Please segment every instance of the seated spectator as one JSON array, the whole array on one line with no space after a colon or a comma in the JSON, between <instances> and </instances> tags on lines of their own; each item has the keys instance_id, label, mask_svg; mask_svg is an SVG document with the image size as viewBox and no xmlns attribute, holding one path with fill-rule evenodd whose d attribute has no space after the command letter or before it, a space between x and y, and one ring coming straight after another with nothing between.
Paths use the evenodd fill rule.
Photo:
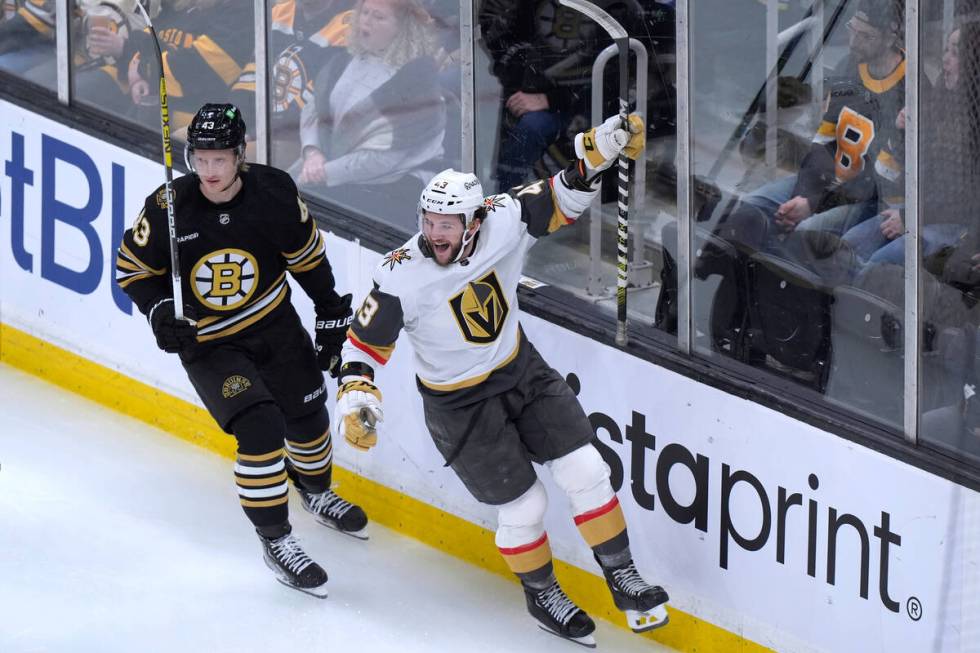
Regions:
<instances>
[{"instance_id":1,"label":"seated spectator","mask_svg":"<svg viewBox=\"0 0 980 653\"><path fill-rule=\"evenodd\" d=\"M316 78L314 98L303 107L301 134L303 160L292 170L300 182L332 200L383 219L394 217L393 207L415 202L424 182L440 169L445 125L445 107L438 83L437 66L434 56L437 50L429 15L416 0L358 0L355 10L348 48L330 48L323 67ZM414 220L400 225L415 230Z\"/></svg>"},{"instance_id":2,"label":"seated spectator","mask_svg":"<svg viewBox=\"0 0 980 653\"><path fill-rule=\"evenodd\" d=\"M574 133L590 123L591 76L594 59L609 40L596 24L573 9L560 5L557 0L483 0L479 14L482 40L493 62L492 72L502 86L502 103L494 186L500 193L536 175L532 167L553 143L568 131Z\"/></svg>"},{"instance_id":3,"label":"seated spectator","mask_svg":"<svg viewBox=\"0 0 980 653\"><path fill-rule=\"evenodd\" d=\"M0 23L0 69L24 76L30 81L53 88L57 83L55 36L55 8L53 0L24 0L15 8L5 6L5 13L10 12L7 19ZM44 71L44 75L29 74L41 66Z\"/></svg>"},{"instance_id":4,"label":"seated spectator","mask_svg":"<svg viewBox=\"0 0 980 653\"><path fill-rule=\"evenodd\" d=\"M965 236L973 218L970 208L976 204L963 201L980 180L974 171L978 151L975 133L977 123L969 118L976 110L976 97L970 98L963 91L960 51L967 53L980 46L980 30L975 23L955 26L947 36L942 63L942 75L934 89L926 89L920 104L922 115L920 122L920 195L928 200L922 203L920 236L923 256L931 259L943 250L954 246ZM867 267L884 262L903 266L905 262L905 230L903 206L896 206L849 230L843 237ZM897 126L901 133L905 127L905 112L904 108L898 117ZM904 147L904 137L898 145ZM901 160L897 152L894 160Z\"/></svg>"},{"instance_id":5,"label":"seated spectator","mask_svg":"<svg viewBox=\"0 0 980 653\"><path fill-rule=\"evenodd\" d=\"M893 0L861 0L858 9L848 23L850 54L830 78L825 114L808 154L802 160L798 174L768 184L742 198L742 202L758 210L741 212L736 210L728 219L732 233L759 233L760 242L742 243L757 249L781 249L786 236L794 231L829 231L839 236L851 227L877 214L879 197L876 164L904 102L905 59L901 39L901 12ZM760 210L767 219L765 224L752 228L737 224L741 220L757 221Z\"/></svg>"},{"instance_id":6,"label":"seated spectator","mask_svg":"<svg viewBox=\"0 0 980 653\"><path fill-rule=\"evenodd\" d=\"M186 127L199 106L207 102L222 103L230 101L233 86L239 79L245 66L254 59L254 29L253 4L232 0L173 0L172 5L165 5L155 25L163 53L172 129L176 131ZM133 34L127 41L122 60L128 62L128 80L132 102L147 109L140 114L141 120L151 127L159 124L159 110L156 95L158 73L154 48L149 31ZM254 101L240 106L246 124L254 125Z\"/></svg>"},{"instance_id":7,"label":"seated spectator","mask_svg":"<svg viewBox=\"0 0 980 653\"><path fill-rule=\"evenodd\" d=\"M136 8L136 0L79 0L78 5L79 12L76 27L76 52L73 58L74 99L94 105L116 115L134 115L129 97L129 87L125 62L121 62L130 34L144 30L147 26L141 14ZM151 19L156 19L160 12L160 0L144 1Z\"/></svg>"},{"instance_id":8,"label":"seated spectator","mask_svg":"<svg viewBox=\"0 0 980 653\"><path fill-rule=\"evenodd\" d=\"M331 46L346 46L351 26L353 0L286 0L272 7L272 28L269 35L269 48L272 66L270 77L270 128L272 133L273 161L293 162L299 155L298 136L301 110L314 94L314 75L322 66ZM232 100L238 106L255 104L255 62L246 64L239 79L234 86Z\"/></svg>"}]
</instances>

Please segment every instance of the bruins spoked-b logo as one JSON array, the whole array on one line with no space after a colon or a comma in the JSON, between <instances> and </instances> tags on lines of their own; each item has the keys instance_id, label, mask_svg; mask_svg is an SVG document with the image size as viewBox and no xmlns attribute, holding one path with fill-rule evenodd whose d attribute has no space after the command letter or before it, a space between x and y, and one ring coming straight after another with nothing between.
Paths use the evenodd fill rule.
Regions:
<instances>
[{"instance_id":1,"label":"bruins spoked-b logo","mask_svg":"<svg viewBox=\"0 0 980 653\"><path fill-rule=\"evenodd\" d=\"M192 288L197 298L206 306L223 311L239 308L250 299L258 285L258 267L255 258L247 252L237 249L223 249L208 254L201 258L192 269Z\"/></svg>"},{"instance_id":2,"label":"bruins spoked-b logo","mask_svg":"<svg viewBox=\"0 0 980 653\"><path fill-rule=\"evenodd\" d=\"M495 341L500 334L508 314L509 308L495 272L491 270L484 277L469 283L464 290L449 300L451 308L465 339L470 342L483 344Z\"/></svg>"}]
</instances>

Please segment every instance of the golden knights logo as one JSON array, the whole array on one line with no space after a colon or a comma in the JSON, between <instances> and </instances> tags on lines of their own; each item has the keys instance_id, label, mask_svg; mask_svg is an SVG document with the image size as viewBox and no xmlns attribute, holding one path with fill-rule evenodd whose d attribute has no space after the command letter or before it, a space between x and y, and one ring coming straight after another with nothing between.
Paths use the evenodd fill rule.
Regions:
<instances>
[{"instance_id":1,"label":"golden knights logo","mask_svg":"<svg viewBox=\"0 0 980 653\"><path fill-rule=\"evenodd\" d=\"M258 266L254 257L246 251L235 249L223 249L205 255L194 266L191 273L191 287L198 300L206 306L221 311L233 310L240 307L250 299L258 285Z\"/></svg>"},{"instance_id":2,"label":"golden knights logo","mask_svg":"<svg viewBox=\"0 0 980 653\"><path fill-rule=\"evenodd\" d=\"M470 282L464 290L449 300L450 306L465 339L469 342L483 344L495 341L500 334L509 311L505 297L495 271L491 271L477 281Z\"/></svg>"},{"instance_id":3,"label":"golden knights logo","mask_svg":"<svg viewBox=\"0 0 980 653\"><path fill-rule=\"evenodd\" d=\"M384 257L382 265L388 265L389 270L393 270L396 264L400 264L404 261L411 260L411 256L409 252L406 248L401 248L390 252Z\"/></svg>"},{"instance_id":4,"label":"golden knights logo","mask_svg":"<svg viewBox=\"0 0 980 653\"><path fill-rule=\"evenodd\" d=\"M503 207L503 196L499 195L487 196L483 201L483 205L485 209L489 212L495 212L497 208Z\"/></svg>"},{"instance_id":5,"label":"golden knights logo","mask_svg":"<svg viewBox=\"0 0 980 653\"><path fill-rule=\"evenodd\" d=\"M233 398L248 389L251 385L250 380L243 376L239 375L233 375L225 380L222 386L222 396L227 399Z\"/></svg>"}]
</instances>

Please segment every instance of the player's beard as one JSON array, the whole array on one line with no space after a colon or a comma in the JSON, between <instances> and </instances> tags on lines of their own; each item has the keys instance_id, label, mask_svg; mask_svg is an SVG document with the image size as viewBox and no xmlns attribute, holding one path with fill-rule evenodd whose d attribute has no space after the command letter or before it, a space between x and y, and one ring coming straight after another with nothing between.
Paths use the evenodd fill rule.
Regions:
<instances>
[{"instance_id":1,"label":"player's beard","mask_svg":"<svg viewBox=\"0 0 980 653\"><path fill-rule=\"evenodd\" d=\"M445 267L451 265L456 261L463 246L462 239L458 244L450 246L448 259L444 263L440 260L437 253L434 257L438 265ZM430 247L432 247L435 254L435 248L430 242Z\"/></svg>"}]
</instances>

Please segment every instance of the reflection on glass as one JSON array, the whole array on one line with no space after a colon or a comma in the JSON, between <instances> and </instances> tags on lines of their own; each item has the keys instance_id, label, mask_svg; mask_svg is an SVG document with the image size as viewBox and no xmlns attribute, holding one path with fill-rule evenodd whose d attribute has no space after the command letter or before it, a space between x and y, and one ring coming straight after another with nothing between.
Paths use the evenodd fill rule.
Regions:
<instances>
[{"instance_id":1,"label":"reflection on glass","mask_svg":"<svg viewBox=\"0 0 980 653\"><path fill-rule=\"evenodd\" d=\"M26 80L53 90L57 89L57 74L55 34L55 4L53 0L27 0L16 4L5 1L3 8L4 19L0 24L0 69L17 75Z\"/></svg>"},{"instance_id":2,"label":"reflection on glass","mask_svg":"<svg viewBox=\"0 0 980 653\"><path fill-rule=\"evenodd\" d=\"M249 141L254 141L254 26L252 5L230 0L76 0L73 40L74 96L76 100L154 129L159 129L158 65L152 37L135 5L140 1L151 16L162 47L173 133L179 138L197 109L207 102L233 102L239 106L250 130Z\"/></svg>"},{"instance_id":3,"label":"reflection on glass","mask_svg":"<svg viewBox=\"0 0 980 653\"><path fill-rule=\"evenodd\" d=\"M484 0L476 4L476 16L481 28L475 54L476 87L476 170L488 192L502 192L514 186L554 174L574 160L574 135L618 112L618 75L616 54L607 60L602 84L592 85L593 73L598 56L612 43L605 31L588 18L554 0ZM607 3L606 9L638 40L648 59L644 74L647 133L647 149L634 167L634 181L648 170L644 184L633 184L630 219L630 314L633 325L652 325L659 293L660 229L675 211L673 157L674 141L673 72L674 12L671 2ZM525 271L530 276L573 293L607 311L615 312L616 252L616 172L607 173L602 200L572 228L563 229L538 243ZM593 93L600 100L600 116L592 116ZM632 86L637 88L636 68L631 64ZM633 110L642 104L634 93Z\"/></svg>"},{"instance_id":4,"label":"reflection on glass","mask_svg":"<svg viewBox=\"0 0 980 653\"><path fill-rule=\"evenodd\" d=\"M903 268L905 63L901 3L859 0L837 4L816 2L805 8L792 3L778 12L777 30L767 29L767 5L745 13L723 2L697 3L692 20L692 104L697 202L694 226L693 311L696 347L703 353L734 358L814 390L870 418L901 427L903 399ZM738 60L729 56L735 43L740 43Z\"/></svg>"},{"instance_id":5,"label":"reflection on glass","mask_svg":"<svg viewBox=\"0 0 980 653\"><path fill-rule=\"evenodd\" d=\"M980 295L980 243L976 211L980 180L977 161L980 154L980 25L976 14L934 11L930 14L947 18L927 22L923 25L919 147L920 200L919 204L921 279L923 291L922 355L921 366L919 442L953 456L980 462L980 421L978 323L977 299Z\"/></svg>"},{"instance_id":6,"label":"reflection on glass","mask_svg":"<svg viewBox=\"0 0 980 653\"><path fill-rule=\"evenodd\" d=\"M129 94L128 63L137 54L131 36L147 28L143 17L136 9L135 0L116 2L103 2L96 0L76 0L71 41L75 49L71 58L73 69L73 100L95 106L117 116L135 119L137 108ZM148 105L147 113L152 116L154 108L159 112L157 95L146 93L139 104ZM156 21L160 11L160 3L156 2L149 6L151 19Z\"/></svg>"},{"instance_id":7,"label":"reflection on glass","mask_svg":"<svg viewBox=\"0 0 980 653\"><path fill-rule=\"evenodd\" d=\"M425 182L442 169L459 164L459 86L457 5L445 6L420 0L358 0L343 20L349 27L345 37L317 50L313 58L307 56L314 44L300 42L283 47L274 64L275 99L284 104L294 103L299 110L299 126L285 109L274 121L275 150L279 165L287 166L302 189L343 208L381 219L409 234L417 229L414 207ZM338 3L298 3L297 11L308 5L318 6L327 25L336 20ZM273 10L274 25L278 7Z\"/></svg>"}]
</instances>

